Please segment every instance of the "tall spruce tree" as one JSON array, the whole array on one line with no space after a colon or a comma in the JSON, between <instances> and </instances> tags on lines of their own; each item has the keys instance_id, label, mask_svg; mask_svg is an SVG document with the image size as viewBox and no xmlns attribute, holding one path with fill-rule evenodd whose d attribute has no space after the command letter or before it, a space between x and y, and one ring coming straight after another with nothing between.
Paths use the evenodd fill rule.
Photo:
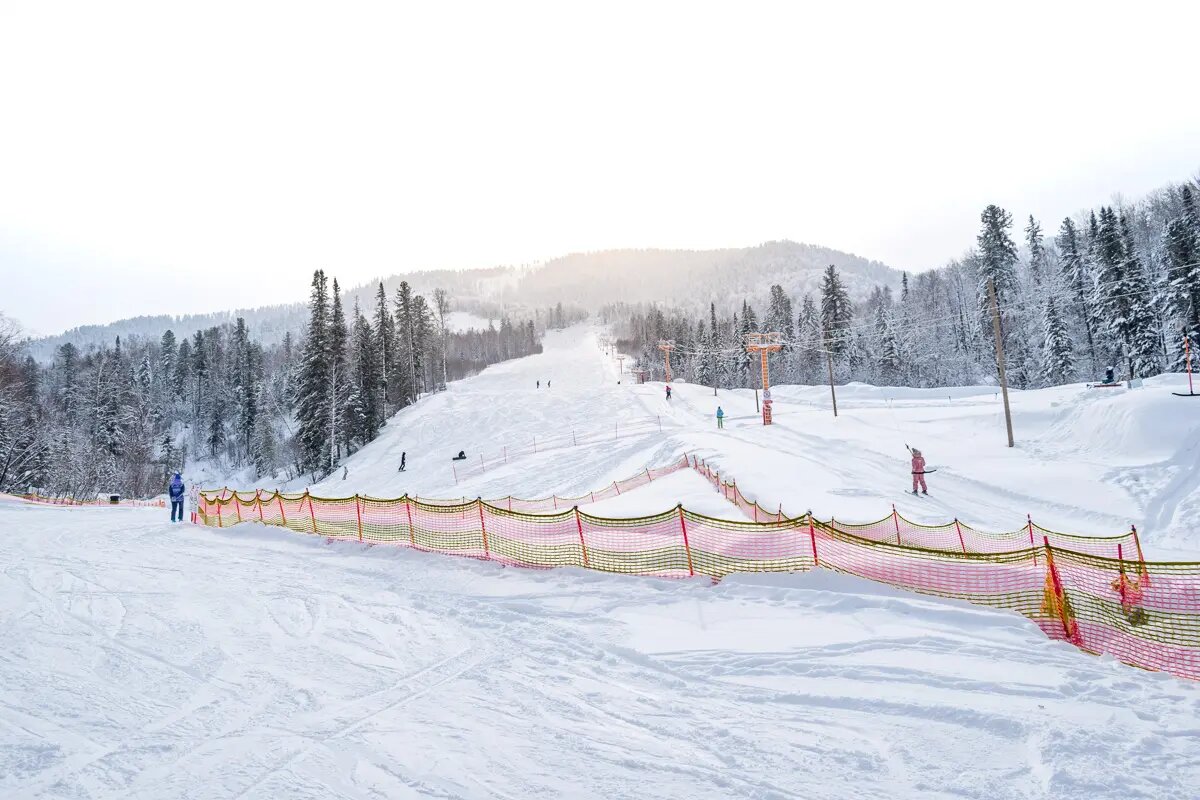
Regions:
<instances>
[{"instance_id":1,"label":"tall spruce tree","mask_svg":"<svg viewBox=\"0 0 1200 800\"><path fill-rule=\"evenodd\" d=\"M302 469L316 474L323 474L328 463L330 420L329 390L331 369L330 358L330 318L327 289L327 280L323 270L317 269L313 275L309 308L310 317L304 344L299 378L296 384L296 415L299 429L298 436Z\"/></svg>"},{"instance_id":2,"label":"tall spruce tree","mask_svg":"<svg viewBox=\"0 0 1200 800\"><path fill-rule=\"evenodd\" d=\"M846 353L850 346L850 327L852 319L852 307L848 292L838 274L835 266L831 264L826 268L821 285L821 318L823 347L836 356Z\"/></svg>"}]
</instances>

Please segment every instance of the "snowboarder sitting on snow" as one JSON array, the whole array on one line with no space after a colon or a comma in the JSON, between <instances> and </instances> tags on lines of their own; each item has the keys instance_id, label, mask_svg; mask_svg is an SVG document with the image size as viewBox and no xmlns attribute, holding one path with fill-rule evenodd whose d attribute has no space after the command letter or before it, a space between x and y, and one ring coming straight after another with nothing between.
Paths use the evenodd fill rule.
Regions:
<instances>
[{"instance_id":1,"label":"snowboarder sitting on snow","mask_svg":"<svg viewBox=\"0 0 1200 800\"><path fill-rule=\"evenodd\" d=\"M912 457L911 465L912 469L913 484L912 493L917 496L919 486L923 494L928 494L925 479L926 463L921 451L915 448L910 449Z\"/></svg>"},{"instance_id":2,"label":"snowboarder sitting on snow","mask_svg":"<svg viewBox=\"0 0 1200 800\"><path fill-rule=\"evenodd\" d=\"M466 460L465 451L459 451L458 455L451 460Z\"/></svg>"},{"instance_id":3,"label":"snowboarder sitting on snow","mask_svg":"<svg viewBox=\"0 0 1200 800\"><path fill-rule=\"evenodd\" d=\"M670 386L668 384L665 388L665 391L666 399L669 400L671 399L671 395L672 391Z\"/></svg>"},{"instance_id":4,"label":"snowboarder sitting on snow","mask_svg":"<svg viewBox=\"0 0 1200 800\"><path fill-rule=\"evenodd\" d=\"M718 429L723 429L724 411L719 405L716 411L716 415L717 425Z\"/></svg>"},{"instance_id":5,"label":"snowboarder sitting on snow","mask_svg":"<svg viewBox=\"0 0 1200 800\"><path fill-rule=\"evenodd\" d=\"M180 474L176 472L169 486L169 494L171 505L171 522L183 521L183 511L185 487Z\"/></svg>"}]
</instances>

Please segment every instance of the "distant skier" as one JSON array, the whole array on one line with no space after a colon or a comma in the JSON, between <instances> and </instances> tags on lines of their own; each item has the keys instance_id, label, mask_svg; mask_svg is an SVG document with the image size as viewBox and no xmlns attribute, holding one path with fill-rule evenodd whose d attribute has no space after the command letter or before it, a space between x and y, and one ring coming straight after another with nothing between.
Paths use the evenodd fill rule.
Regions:
<instances>
[{"instance_id":1,"label":"distant skier","mask_svg":"<svg viewBox=\"0 0 1200 800\"><path fill-rule=\"evenodd\" d=\"M185 486L182 480L180 473L175 473L173 478L169 486L169 494L171 505L171 522L183 521L183 513Z\"/></svg>"},{"instance_id":2,"label":"distant skier","mask_svg":"<svg viewBox=\"0 0 1200 800\"><path fill-rule=\"evenodd\" d=\"M348 476L348 467L344 465L344 468L342 480L346 480Z\"/></svg>"},{"instance_id":3,"label":"distant skier","mask_svg":"<svg viewBox=\"0 0 1200 800\"><path fill-rule=\"evenodd\" d=\"M398 470L400 472L404 472L406 468L406 452L402 451L402 455L400 464Z\"/></svg>"},{"instance_id":4,"label":"distant skier","mask_svg":"<svg viewBox=\"0 0 1200 800\"><path fill-rule=\"evenodd\" d=\"M912 457L911 463L913 483L912 494L917 495L919 486L921 493L928 495L925 478L926 463L922 453L918 449L910 448L910 452Z\"/></svg>"},{"instance_id":5,"label":"distant skier","mask_svg":"<svg viewBox=\"0 0 1200 800\"><path fill-rule=\"evenodd\" d=\"M666 400L670 401L672 393L671 387L668 384L665 388L665 392Z\"/></svg>"},{"instance_id":6,"label":"distant skier","mask_svg":"<svg viewBox=\"0 0 1200 800\"><path fill-rule=\"evenodd\" d=\"M718 406L716 413L716 417L717 425L718 429L723 429L724 413L722 407Z\"/></svg>"},{"instance_id":7,"label":"distant skier","mask_svg":"<svg viewBox=\"0 0 1200 800\"><path fill-rule=\"evenodd\" d=\"M540 389L540 379L536 381L536 388Z\"/></svg>"},{"instance_id":8,"label":"distant skier","mask_svg":"<svg viewBox=\"0 0 1200 800\"><path fill-rule=\"evenodd\" d=\"M547 382L547 387L548 389L551 388L551 382L549 379Z\"/></svg>"}]
</instances>

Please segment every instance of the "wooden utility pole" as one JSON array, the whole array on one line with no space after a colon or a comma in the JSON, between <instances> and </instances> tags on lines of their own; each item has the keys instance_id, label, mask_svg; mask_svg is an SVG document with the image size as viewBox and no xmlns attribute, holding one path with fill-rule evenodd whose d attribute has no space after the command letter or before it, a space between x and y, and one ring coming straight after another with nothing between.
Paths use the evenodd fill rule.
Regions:
<instances>
[{"instance_id":1,"label":"wooden utility pole","mask_svg":"<svg viewBox=\"0 0 1200 800\"><path fill-rule=\"evenodd\" d=\"M764 426L772 424L772 401L770 395L770 389L768 365L768 354L782 349L782 334L778 332L770 333L751 333L746 335L746 351L759 353L761 365L761 384L763 391L762 414Z\"/></svg>"},{"instance_id":2,"label":"wooden utility pole","mask_svg":"<svg viewBox=\"0 0 1200 800\"><path fill-rule=\"evenodd\" d=\"M669 384L672 380L672 375L670 363L670 353L676 346L674 340L660 340L657 347L664 352L665 362L665 381Z\"/></svg>"},{"instance_id":3,"label":"wooden utility pole","mask_svg":"<svg viewBox=\"0 0 1200 800\"><path fill-rule=\"evenodd\" d=\"M832 361L832 352L826 348L825 353L827 357L827 364L829 381L831 393L833 413L836 418L838 415Z\"/></svg>"},{"instance_id":4,"label":"wooden utility pole","mask_svg":"<svg viewBox=\"0 0 1200 800\"><path fill-rule=\"evenodd\" d=\"M1014 441L1010 406L1009 402L1004 353L1001 329L1001 322L994 282L989 278L987 283L989 300L991 306L998 371L1002 394L1009 447L1014 447Z\"/></svg>"}]
</instances>

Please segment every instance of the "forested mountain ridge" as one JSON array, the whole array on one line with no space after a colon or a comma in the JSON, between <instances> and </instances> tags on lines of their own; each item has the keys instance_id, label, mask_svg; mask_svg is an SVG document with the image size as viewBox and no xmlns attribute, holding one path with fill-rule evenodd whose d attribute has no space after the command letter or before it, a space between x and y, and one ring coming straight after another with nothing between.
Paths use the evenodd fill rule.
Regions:
<instances>
[{"instance_id":1,"label":"forested mountain ridge","mask_svg":"<svg viewBox=\"0 0 1200 800\"><path fill-rule=\"evenodd\" d=\"M542 325L550 321L538 318L544 308L560 303L593 312L607 303L665 301L685 307L705 308L713 297L738 296L765 301L768 285L780 284L797 294L816 290L824 267L837 264L853 297L864 296L876 284L898 288L901 273L880 263L824 247L779 240L752 247L709 250L625 249L570 254L535 266L413 272L381 279L390 294L406 281L416 293L427 294L440 287L455 298L455 309L499 320L502 316L535 318ZM287 333L298 338L309 318L305 302L184 316L142 316L100 325L81 326L59 335L35 339L28 344L28 352L41 362L49 362L59 346L69 341L79 347L112 343L116 337L158 338L167 330L193 330L233 323L241 317L264 345L280 344ZM347 306L372 302L379 280L343 292Z\"/></svg>"}]
</instances>

